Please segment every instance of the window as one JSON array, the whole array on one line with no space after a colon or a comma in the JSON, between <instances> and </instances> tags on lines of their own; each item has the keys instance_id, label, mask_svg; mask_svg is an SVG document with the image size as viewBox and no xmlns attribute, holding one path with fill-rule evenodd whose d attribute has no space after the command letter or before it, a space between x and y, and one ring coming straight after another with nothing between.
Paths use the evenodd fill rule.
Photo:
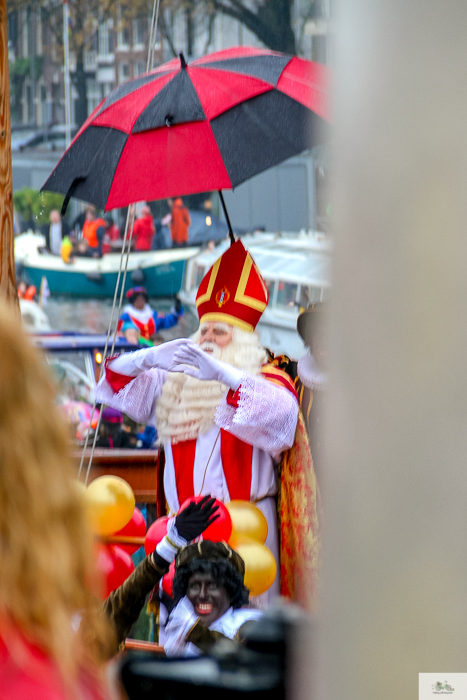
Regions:
<instances>
[{"instance_id":1,"label":"window","mask_svg":"<svg viewBox=\"0 0 467 700\"><path fill-rule=\"evenodd\" d=\"M99 55L107 55L110 53L109 48L109 33L108 22L104 20L99 26Z\"/></svg>"},{"instance_id":2,"label":"window","mask_svg":"<svg viewBox=\"0 0 467 700\"><path fill-rule=\"evenodd\" d=\"M279 281L278 285L276 306L279 308L286 309L295 310L295 303L297 292L298 285L294 283L283 282Z\"/></svg>"},{"instance_id":3,"label":"window","mask_svg":"<svg viewBox=\"0 0 467 700\"><path fill-rule=\"evenodd\" d=\"M129 74L129 64L126 62L122 62L124 63L119 63L118 69L118 73L119 83L125 82L125 81L129 79L130 75Z\"/></svg>"},{"instance_id":4,"label":"window","mask_svg":"<svg viewBox=\"0 0 467 700\"><path fill-rule=\"evenodd\" d=\"M265 280L266 286L268 290L269 298L269 305L273 305L274 301L275 281L276 280Z\"/></svg>"},{"instance_id":5,"label":"window","mask_svg":"<svg viewBox=\"0 0 467 700\"><path fill-rule=\"evenodd\" d=\"M198 289L204 277L205 268L201 265L197 265L195 271L195 280L194 289Z\"/></svg>"},{"instance_id":6,"label":"window","mask_svg":"<svg viewBox=\"0 0 467 700\"><path fill-rule=\"evenodd\" d=\"M139 47L144 47L145 39L145 29L146 21L143 19L139 18L133 20L133 43L134 47L138 46Z\"/></svg>"},{"instance_id":7,"label":"window","mask_svg":"<svg viewBox=\"0 0 467 700\"><path fill-rule=\"evenodd\" d=\"M130 41L130 34L129 27L126 21L122 16L122 6L119 5L117 9L117 26L118 30L117 35L117 50L128 50Z\"/></svg>"},{"instance_id":8,"label":"window","mask_svg":"<svg viewBox=\"0 0 467 700\"><path fill-rule=\"evenodd\" d=\"M27 10L23 10L22 13L22 57L27 58L29 54L29 19Z\"/></svg>"},{"instance_id":9,"label":"window","mask_svg":"<svg viewBox=\"0 0 467 700\"><path fill-rule=\"evenodd\" d=\"M146 71L146 66L145 62L141 61L136 61L134 64L134 77L136 77L140 75Z\"/></svg>"},{"instance_id":10,"label":"window","mask_svg":"<svg viewBox=\"0 0 467 700\"><path fill-rule=\"evenodd\" d=\"M117 49L122 50L122 49L126 50L129 48L130 38L129 27L124 25L118 33Z\"/></svg>"}]
</instances>

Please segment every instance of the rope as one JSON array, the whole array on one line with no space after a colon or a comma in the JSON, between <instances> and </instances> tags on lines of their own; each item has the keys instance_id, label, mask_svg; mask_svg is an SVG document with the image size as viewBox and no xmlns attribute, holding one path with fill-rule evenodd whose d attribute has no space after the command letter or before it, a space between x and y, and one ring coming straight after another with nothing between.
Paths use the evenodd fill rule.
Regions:
<instances>
[{"instance_id":1,"label":"rope","mask_svg":"<svg viewBox=\"0 0 467 700\"><path fill-rule=\"evenodd\" d=\"M112 327L114 316L117 297L122 270L125 251L125 247L127 240L132 206L128 210L128 211L122 248L122 252L117 279L114 295L113 302L104 351L103 358L101 365L99 380L102 378L105 366L105 360L107 356L110 337L112 331ZM80 477L84 461L85 453L88 445L89 437L92 421L96 407L97 399L95 396L85 442L82 452L80 464L78 472L78 479ZM96 434L100 423L100 415L97 423ZM111 351L113 352L115 343L115 334ZM119 311L117 318L118 319L120 314L120 306ZM133 223L131 229L131 235L133 230ZM120 297L120 305L121 307L121 302L122 294ZM127 265L128 263L128 254L127 256ZM124 289L124 285L123 283L122 289Z\"/></svg>"},{"instance_id":2,"label":"rope","mask_svg":"<svg viewBox=\"0 0 467 700\"><path fill-rule=\"evenodd\" d=\"M154 62L155 45L157 40L157 31L159 11L160 4L160 0L154 0L153 10L151 24L151 28L149 42L146 72L152 70Z\"/></svg>"},{"instance_id":3,"label":"rope","mask_svg":"<svg viewBox=\"0 0 467 700\"><path fill-rule=\"evenodd\" d=\"M113 336L112 346L110 356L112 357L114 352L118 325L122 304L132 239L135 216L135 206L131 204L128 209L120 263L114 295L112 309L108 328L106 341L99 378L100 381L104 373L113 321L120 280L122 271L123 261L125 254L125 246L127 242L128 230L130 227L130 235L127 248L125 266L121 288L117 316L117 322ZM146 71L147 73L153 66L160 4L160 0L154 0L149 41ZM93 418L97 403L97 397L95 396L88 428L85 441L82 452L78 474L78 480L80 477L88 444L90 431ZM84 484L87 485L101 420L101 412L98 418Z\"/></svg>"},{"instance_id":4,"label":"rope","mask_svg":"<svg viewBox=\"0 0 467 700\"><path fill-rule=\"evenodd\" d=\"M111 353L111 357L113 356L118 328L118 320L120 316L125 285L129 258L131 247L135 215L135 206L131 205L128 211L126 232L127 234L129 220L131 221L130 232L126 254L125 270L124 271L120 294L119 306L117 314L117 323L114 330ZM95 432L85 479L85 485L87 485L98 435L101 419L102 411L99 416ZM100 379L102 377L105 367L106 352L108 345L109 333L101 367ZM124 251L125 241L121 258L121 264L124 256ZM118 290L118 278L117 280L116 291Z\"/></svg>"},{"instance_id":5,"label":"rope","mask_svg":"<svg viewBox=\"0 0 467 700\"><path fill-rule=\"evenodd\" d=\"M203 478L199 493L198 495L201 495L204 484L207 471L210 462L216 445L218 441L221 431L221 429L219 429L214 443L210 454L205 467L204 471Z\"/></svg>"}]
</instances>

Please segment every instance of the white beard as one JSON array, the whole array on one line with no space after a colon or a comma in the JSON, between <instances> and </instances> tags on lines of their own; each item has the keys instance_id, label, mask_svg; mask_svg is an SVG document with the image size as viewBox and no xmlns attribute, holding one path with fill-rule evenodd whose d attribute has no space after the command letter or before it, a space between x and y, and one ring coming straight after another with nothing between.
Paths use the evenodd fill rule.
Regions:
<instances>
[{"instance_id":1,"label":"white beard","mask_svg":"<svg viewBox=\"0 0 467 700\"><path fill-rule=\"evenodd\" d=\"M199 434L208 432L213 427L216 411L228 388L219 382L199 380L182 373L169 373L156 406L156 417L159 442L171 441L175 443L197 438ZM202 343L202 349L212 349L212 356L230 364L251 374L260 374L261 366L266 362L267 357L256 332L250 334L234 327L232 340L223 350L213 343ZM200 336L199 331L191 338L199 344Z\"/></svg>"}]
</instances>

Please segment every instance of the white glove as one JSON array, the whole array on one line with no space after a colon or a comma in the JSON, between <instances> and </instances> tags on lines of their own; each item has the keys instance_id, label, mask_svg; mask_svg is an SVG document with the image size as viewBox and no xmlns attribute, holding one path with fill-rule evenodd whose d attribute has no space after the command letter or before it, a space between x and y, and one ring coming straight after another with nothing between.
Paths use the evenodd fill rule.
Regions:
<instances>
[{"instance_id":1,"label":"white glove","mask_svg":"<svg viewBox=\"0 0 467 700\"><path fill-rule=\"evenodd\" d=\"M203 380L216 380L226 385L234 391L240 386L243 373L239 370L231 365L214 358L194 343L187 343L180 345L174 354L173 363L169 369L172 372L182 372L198 379Z\"/></svg>"},{"instance_id":2,"label":"white glove","mask_svg":"<svg viewBox=\"0 0 467 700\"><path fill-rule=\"evenodd\" d=\"M166 342L158 346L149 348L145 348L132 353L124 353L110 362L109 366L112 371L129 376L137 376L142 372L154 368L165 370L169 370L173 362L174 353L181 346L193 344L193 341L186 338L182 338Z\"/></svg>"},{"instance_id":3,"label":"white glove","mask_svg":"<svg viewBox=\"0 0 467 700\"><path fill-rule=\"evenodd\" d=\"M175 558L179 551L188 544L187 540L180 536L176 527L175 517L168 520L167 534L158 544L155 551L165 560L171 563Z\"/></svg>"}]
</instances>

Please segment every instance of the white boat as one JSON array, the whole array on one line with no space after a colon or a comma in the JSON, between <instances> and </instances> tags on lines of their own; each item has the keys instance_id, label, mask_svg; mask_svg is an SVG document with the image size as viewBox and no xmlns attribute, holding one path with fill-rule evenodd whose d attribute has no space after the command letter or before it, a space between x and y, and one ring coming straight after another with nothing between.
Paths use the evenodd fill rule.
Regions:
<instances>
[{"instance_id":1,"label":"white boat","mask_svg":"<svg viewBox=\"0 0 467 700\"><path fill-rule=\"evenodd\" d=\"M311 232L287 233L278 234L268 233L260 233L242 237L242 242L252 255L268 287L269 293L269 303L261 318L257 328L260 334L263 345L277 354L285 353L292 358L297 359L305 353L305 347L296 330L297 319L301 309L326 298L331 284L331 256L332 248L329 236L324 234ZM203 277L212 265L228 247L229 243L224 242L212 250L200 253L188 262L184 283L180 296L184 304L190 306L196 314L196 294Z\"/></svg>"}]
</instances>

